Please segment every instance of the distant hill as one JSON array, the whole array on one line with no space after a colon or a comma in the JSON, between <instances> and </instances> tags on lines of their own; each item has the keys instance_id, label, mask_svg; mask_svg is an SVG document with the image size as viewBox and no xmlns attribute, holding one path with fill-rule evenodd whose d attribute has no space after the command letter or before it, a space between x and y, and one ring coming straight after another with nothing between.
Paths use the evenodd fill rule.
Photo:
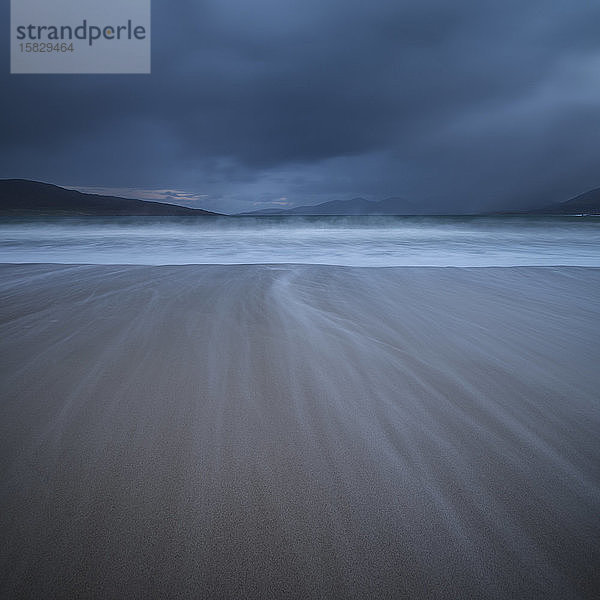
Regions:
<instances>
[{"instance_id":1,"label":"distant hill","mask_svg":"<svg viewBox=\"0 0 600 600\"><path fill-rule=\"evenodd\" d=\"M495 211L491 213L484 213L488 215L538 215L559 216L600 215L600 187L586 192L568 200L540 207L523 210Z\"/></svg>"},{"instance_id":2,"label":"distant hill","mask_svg":"<svg viewBox=\"0 0 600 600\"><path fill-rule=\"evenodd\" d=\"M254 216L269 215L330 216L348 216L367 215L378 216L385 215L389 216L396 215L418 215L431 214L431 210L427 210L415 202L397 197L389 198L379 201L369 201L361 197L348 200L335 200L311 206L302 206L290 209L265 209L241 214Z\"/></svg>"},{"instance_id":3,"label":"distant hill","mask_svg":"<svg viewBox=\"0 0 600 600\"><path fill-rule=\"evenodd\" d=\"M217 213L170 204L109 196L84 193L45 183L19 179L0 180L0 215L70 215L93 216L140 216L217 215Z\"/></svg>"},{"instance_id":4,"label":"distant hill","mask_svg":"<svg viewBox=\"0 0 600 600\"><path fill-rule=\"evenodd\" d=\"M302 206L290 209L265 209L257 211L241 213L243 215L262 216L260 215L301 216L346 216L365 215L410 216L454 214L459 213L448 213L439 205L435 208L423 206L417 202L397 197L393 197L378 201L369 201L363 198L331 201L311 206ZM485 212L478 213L484 215L600 215L600 188L596 188L569 200L537 209Z\"/></svg>"},{"instance_id":5,"label":"distant hill","mask_svg":"<svg viewBox=\"0 0 600 600\"><path fill-rule=\"evenodd\" d=\"M533 214L564 215L600 215L600 187L586 192L569 200L553 205L527 212Z\"/></svg>"}]
</instances>

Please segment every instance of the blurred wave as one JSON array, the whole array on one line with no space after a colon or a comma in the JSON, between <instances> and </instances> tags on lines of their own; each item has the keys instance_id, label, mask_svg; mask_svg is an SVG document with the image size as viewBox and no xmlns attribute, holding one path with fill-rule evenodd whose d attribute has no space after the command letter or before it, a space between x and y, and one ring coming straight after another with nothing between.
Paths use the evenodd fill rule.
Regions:
<instances>
[{"instance_id":1,"label":"blurred wave","mask_svg":"<svg viewBox=\"0 0 600 600\"><path fill-rule=\"evenodd\" d=\"M600 266L600 218L589 217L462 217L240 217L236 218L154 217L81 218L75 217L39 218L3 218L0 222L0 263L120 264L258 264L287 263L359 266L501 266L556 265Z\"/></svg>"}]
</instances>

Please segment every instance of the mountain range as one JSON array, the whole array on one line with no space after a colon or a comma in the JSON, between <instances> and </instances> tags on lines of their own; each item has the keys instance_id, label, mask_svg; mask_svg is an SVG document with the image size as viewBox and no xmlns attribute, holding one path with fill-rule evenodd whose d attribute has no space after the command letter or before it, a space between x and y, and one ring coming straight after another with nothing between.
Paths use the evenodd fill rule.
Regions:
<instances>
[{"instance_id":1,"label":"mountain range","mask_svg":"<svg viewBox=\"0 0 600 600\"><path fill-rule=\"evenodd\" d=\"M46 183L19 179L0 180L0 215L50 215L115 216L217 216L217 213L172 204L85 193ZM393 197L378 201L370 201L360 197L347 200L338 200L287 209L267 209L243 213L235 216L300 216L423 215L432 214L431 210L414 201L398 197ZM596 188L569 200L540 208L520 211L508 211L480 214L509 215L600 215L600 188Z\"/></svg>"},{"instance_id":2,"label":"mountain range","mask_svg":"<svg viewBox=\"0 0 600 600\"><path fill-rule=\"evenodd\" d=\"M254 216L277 215L281 216L290 215L315 216L319 215L342 216L367 215L375 216L382 215L396 216L443 214L438 211L434 212L416 202L398 197L393 197L378 201L370 201L360 197L349 200L341 200L331 201L312 206L308 205L287 209L267 209L240 214ZM505 211L479 214L507 215L577 215L581 214L590 215L600 215L600 187L566 201L538 208L519 211Z\"/></svg>"}]
</instances>

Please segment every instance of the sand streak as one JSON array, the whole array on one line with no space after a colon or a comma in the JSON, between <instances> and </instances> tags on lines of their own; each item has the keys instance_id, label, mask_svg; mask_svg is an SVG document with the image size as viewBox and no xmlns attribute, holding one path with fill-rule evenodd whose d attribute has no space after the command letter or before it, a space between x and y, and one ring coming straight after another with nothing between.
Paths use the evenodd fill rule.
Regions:
<instances>
[{"instance_id":1,"label":"sand streak","mask_svg":"<svg viewBox=\"0 0 600 600\"><path fill-rule=\"evenodd\" d=\"M0 270L1 397L0 412L0 597L188 598L593 598L600 585L600 269L568 268L440 269L434 268L356 268L305 266L196 266L158 267L3 265Z\"/></svg>"}]
</instances>

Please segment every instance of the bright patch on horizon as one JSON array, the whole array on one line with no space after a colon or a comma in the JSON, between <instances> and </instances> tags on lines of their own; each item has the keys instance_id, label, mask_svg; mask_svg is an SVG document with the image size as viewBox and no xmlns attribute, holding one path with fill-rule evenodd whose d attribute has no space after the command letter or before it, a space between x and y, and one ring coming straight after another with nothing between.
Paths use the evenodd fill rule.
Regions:
<instances>
[{"instance_id":1,"label":"bright patch on horizon","mask_svg":"<svg viewBox=\"0 0 600 600\"><path fill-rule=\"evenodd\" d=\"M209 197L209 194L200 194L177 189L167 188L154 189L127 187L80 186L72 186L64 185L65 189L72 189L84 193L97 194L102 195L169 203L198 208L198 203L202 202L206 202Z\"/></svg>"}]
</instances>

